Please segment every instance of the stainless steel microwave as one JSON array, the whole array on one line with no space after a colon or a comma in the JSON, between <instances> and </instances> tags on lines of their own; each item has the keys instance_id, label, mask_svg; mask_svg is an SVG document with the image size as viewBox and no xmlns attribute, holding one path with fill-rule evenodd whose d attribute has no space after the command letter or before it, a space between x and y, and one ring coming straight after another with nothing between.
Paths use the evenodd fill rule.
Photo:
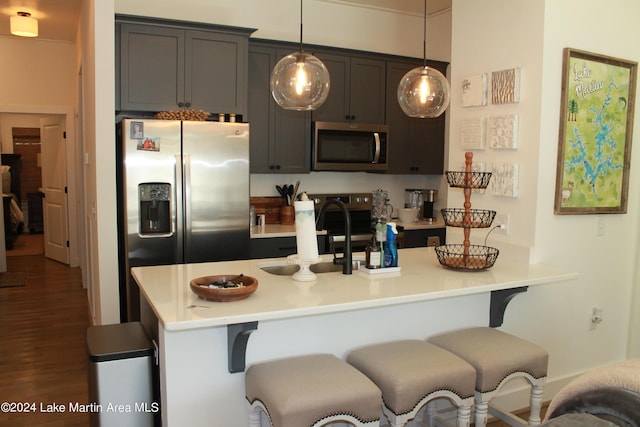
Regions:
<instances>
[{"instance_id":1,"label":"stainless steel microwave","mask_svg":"<svg viewBox=\"0 0 640 427\"><path fill-rule=\"evenodd\" d=\"M388 143L389 127L385 125L350 123L332 122L314 122L314 129L312 167L313 171L382 171L388 169Z\"/></svg>"}]
</instances>

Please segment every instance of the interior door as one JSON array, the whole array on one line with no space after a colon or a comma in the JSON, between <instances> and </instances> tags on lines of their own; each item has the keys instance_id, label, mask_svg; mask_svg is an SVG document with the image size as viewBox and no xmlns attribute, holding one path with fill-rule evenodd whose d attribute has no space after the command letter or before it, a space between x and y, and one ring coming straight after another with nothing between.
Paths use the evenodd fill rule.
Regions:
<instances>
[{"instance_id":1,"label":"interior door","mask_svg":"<svg viewBox=\"0 0 640 427\"><path fill-rule=\"evenodd\" d=\"M45 256L65 264L69 264L68 229L67 197L66 152L64 134L64 121L60 118L49 118L41 120L42 181L44 194L43 203L44 241Z\"/></svg>"}]
</instances>

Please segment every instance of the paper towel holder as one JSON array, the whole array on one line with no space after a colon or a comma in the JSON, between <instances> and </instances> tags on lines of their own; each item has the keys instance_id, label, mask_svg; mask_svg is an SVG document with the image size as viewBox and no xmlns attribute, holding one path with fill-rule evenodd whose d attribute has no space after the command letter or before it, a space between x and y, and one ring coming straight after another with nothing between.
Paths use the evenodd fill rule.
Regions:
<instances>
[{"instance_id":1,"label":"paper towel holder","mask_svg":"<svg viewBox=\"0 0 640 427\"><path fill-rule=\"evenodd\" d=\"M318 258L314 260L308 260L300 259L297 254L288 255L287 259L290 264L295 264L300 266L298 271L292 275L292 279L298 281L304 282L315 281L317 278L316 274L309 269L311 265L319 263L322 259L318 257Z\"/></svg>"}]
</instances>

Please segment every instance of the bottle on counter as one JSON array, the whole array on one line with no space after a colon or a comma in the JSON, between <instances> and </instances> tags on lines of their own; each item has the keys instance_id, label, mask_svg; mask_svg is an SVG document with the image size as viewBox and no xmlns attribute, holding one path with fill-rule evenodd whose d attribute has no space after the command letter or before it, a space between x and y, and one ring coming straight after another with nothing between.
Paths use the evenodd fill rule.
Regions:
<instances>
[{"instance_id":1,"label":"bottle on counter","mask_svg":"<svg viewBox=\"0 0 640 427\"><path fill-rule=\"evenodd\" d=\"M398 232L395 223L391 222L386 224L387 230L386 241L384 247L384 267L398 267L398 256L396 240L396 236Z\"/></svg>"},{"instance_id":2,"label":"bottle on counter","mask_svg":"<svg viewBox=\"0 0 640 427\"><path fill-rule=\"evenodd\" d=\"M365 249L366 256L365 260L366 264L366 268L371 269L377 269L382 267L382 260L380 246L376 238L376 234L374 232L372 239L369 243Z\"/></svg>"}]
</instances>

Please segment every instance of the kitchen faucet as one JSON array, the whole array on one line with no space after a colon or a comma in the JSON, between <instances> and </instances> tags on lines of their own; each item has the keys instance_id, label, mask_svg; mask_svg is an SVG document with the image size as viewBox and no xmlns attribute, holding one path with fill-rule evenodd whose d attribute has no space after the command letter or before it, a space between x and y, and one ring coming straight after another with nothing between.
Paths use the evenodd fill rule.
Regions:
<instances>
[{"instance_id":1,"label":"kitchen faucet","mask_svg":"<svg viewBox=\"0 0 640 427\"><path fill-rule=\"evenodd\" d=\"M322 230L324 227L324 222L325 212L328 206L332 204L336 205L342 211L345 225L345 244L343 257L341 258L336 257L335 250L333 254L334 256L333 262L334 264L343 266L343 274L348 275L352 274L352 259L351 236L351 216L349 211L344 203L336 199L327 199L321 207L316 222L316 230Z\"/></svg>"}]
</instances>

